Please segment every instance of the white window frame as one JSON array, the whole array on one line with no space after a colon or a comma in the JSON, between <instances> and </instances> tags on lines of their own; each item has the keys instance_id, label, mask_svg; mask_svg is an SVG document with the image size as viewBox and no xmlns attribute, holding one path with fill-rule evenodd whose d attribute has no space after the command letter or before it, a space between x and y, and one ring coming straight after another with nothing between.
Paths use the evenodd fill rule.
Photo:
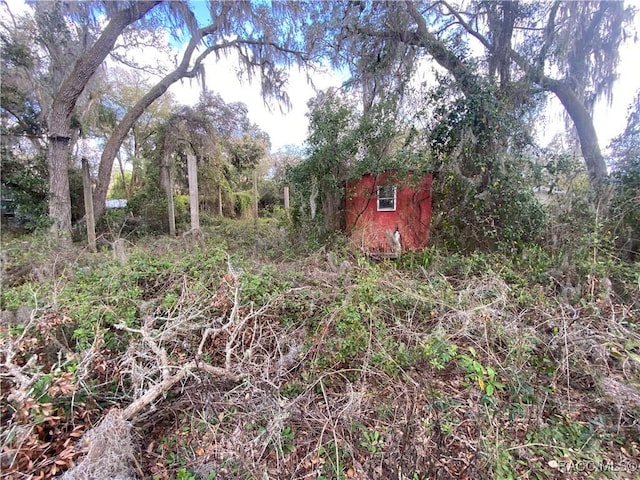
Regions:
<instances>
[{"instance_id":1,"label":"white window frame","mask_svg":"<svg viewBox=\"0 0 640 480\"><path fill-rule=\"evenodd\" d=\"M386 185L382 186L377 186L377 211L396 211L397 199L397 186L393 185ZM393 196L381 196L381 189L388 188L390 187L393 189ZM392 200L393 202L393 207L381 207L380 203L382 199L387 201Z\"/></svg>"}]
</instances>

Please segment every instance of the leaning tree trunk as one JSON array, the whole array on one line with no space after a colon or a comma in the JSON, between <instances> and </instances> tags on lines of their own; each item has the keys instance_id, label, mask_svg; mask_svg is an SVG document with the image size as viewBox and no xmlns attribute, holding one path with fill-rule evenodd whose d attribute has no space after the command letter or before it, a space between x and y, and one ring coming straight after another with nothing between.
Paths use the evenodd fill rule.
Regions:
<instances>
[{"instance_id":1,"label":"leaning tree trunk","mask_svg":"<svg viewBox=\"0 0 640 480\"><path fill-rule=\"evenodd\" d=\"M152 103L166 92L169 87L178 80L185 77L187 70L179 67L179 69L166 76L157 84L129 110L113 131L106 144L101 157L96 187L94 191L94 205L96 218L100 218L105 211L106 198L111 178L114 161L122 144L134 124Z\"/></svg>"},{"instance_id":2,"label":"leaning tree trunk","mask_svg":"<svg viewBox=\"0 0 640 480\"><path fill-rule=\"evenodd\" d=\"M544 77L542 81L542 86L556 95L570 117L576 129L580 143L581 151L586 165L590 180L592 186L596 187L601 184L608 174L606 164L600 148L596 131L593 124L592 116L573 90L564 82Z\"/></svg>"},{"instance_id":3,"label":"leaning tree trunk","mask_svg":"<svg viewBox=\"0 0 640 480\"><path fill-rule=\"evenodd\" d=\"M183 55L181 62L176 69L163 78L146 93L125 115L117 125L109 138L101 156L96 187L94 191L94 205L96 218L100 218L105 211L106 198L111 178L114 160L123 142L136 122L151 104L166 92L170 86L179 80L186 78L194 78L200 70L199 66L209 53L222 48L222 45L213 46L208 48L201 53L190 68L191 58L202 38L214 32L217 27L217 23L199 30L191 39Z\"/></svg>"},{"instance_id":4,"label":"leaning tree trunk","mask_svg":"<svg viewBox=\"0 0 640 480\"><path fill-rule=\"evenodd\" d=\"M118 37L126 27L143 17L147 12L161 2L157 1L135 2L129 8L115 13L96 42L75 64L73 71L64 81L55 96L49 117L50 143L48 152L49 184L50 199L49 213L52 224L52 232L65 243L70 242L71 220L71 208L68 173L71 135L70 120L77 101L85 87L105 58L111 51Z\"/></svg>"},{"instance_id":5,"label":"leaning tree trunk","mask_svg":"<svg viewBox=\"0 0 640 480\"><path fill-rule=\"evenodd\" d=\"M589 176L591 184L597 188L607 176L606 164L599 146L598 140L591 115L568 82L552 79L543 75L523 56L509 48L508 57L524 70L534 83L538 84L544 89L553 93L560 101L574 124L579 138L581 149ZM476 77L466 64L449 49L444 43L428 30L427 23L418 10L415 3L410 0L405 0L409 13L416 23L416 31L396 33L399 40L403 42L425 48L434 59L438 63L452 74L458 83L462 91L467 95L477 89L477 81ZM490 51L492 45L483 37L471 29L469 25L463 24L464 28L484 45ZM506 51L506 44L501 47Z\"/></svg>"}]
</instances>

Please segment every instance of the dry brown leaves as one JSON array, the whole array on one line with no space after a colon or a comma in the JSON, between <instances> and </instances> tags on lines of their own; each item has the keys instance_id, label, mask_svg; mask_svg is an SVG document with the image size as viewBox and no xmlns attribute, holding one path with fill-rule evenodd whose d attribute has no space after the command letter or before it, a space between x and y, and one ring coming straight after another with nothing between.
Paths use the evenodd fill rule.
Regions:
<instances>
[{"instance_id":1,"label":"dry brown leaves","mask_svg":"<svg viewBox=\"0 0 640 480\"><path fill-rule=\"evenodd\" d=\"M47 479L55 477L73 465L75 460L81 452L77 445L77 441L91 424L92 417L96 415L82 403L73 403L79 389L74 372L60 368L60 359L50 353L58 348L59 342L55 336L61 327L72 322L64 310L48 309L32 313L31 319L22 329L12 330L7 324L2 327L3 382L1 395L2 403L0 410L3 428L0 434L0 478L16 478ZM31 359L36 359L35 367Z\"/></svg>"},{"instance_id":2,"label":"dry brown leaves","mask_svg":"<svg viewBox=\"0 0 640 480\"><path fill-rule=\"evenodd\" d=\"M13 420L8 423L9 435L5 434L1 452L1 478L29 478L33 480L48 480L74 466L76 459L84 452L77 442L91 425L96 413L86 409L84 405L75 405L71 418L66 419L64 410L61 406L55 407L50 403L39 404L31 400L15 412ZM3 417L8 413L3 410Z\"/></svg>"}]
</instances>

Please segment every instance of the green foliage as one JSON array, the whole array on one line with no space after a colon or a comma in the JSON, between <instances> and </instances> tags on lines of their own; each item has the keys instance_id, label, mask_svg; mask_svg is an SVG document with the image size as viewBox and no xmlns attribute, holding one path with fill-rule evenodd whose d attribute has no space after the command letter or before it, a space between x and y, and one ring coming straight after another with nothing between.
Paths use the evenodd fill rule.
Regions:
<instances>
[{"instance_id":1,"label":"green foliage","mask_svg":"<svg viewBox=\"0 0 640 480\"><path fill-rule=\"evenodd\" d=\"M280 213L282 213L283 201L281 189L275 181L270 180L260 179L258 185L258 194L260 215L263 216L267 215L276 216Z\"/></svg>"},{"instance_id":2,"label":"green foliage","mask_svg":"<svg viewBox=\"0 0 640 480\"><path fill-rule=\"evenodd\" d=\"M73 335L79 349L87 348L94 341L98 328L111 327L122 322L130 326L134 325L138 317L137 301L141 299L142 289L125 277L120 265L114 262L103 266L99 271L92 271L85 269L79 269L73 273L74 281L66 284L58 294L58 298L65 306L69 316L75 323L75 327ZM123 345L111 344L115 348L119 348Z\"/></svg>"},{"instance_id":3,"label":"green foliage","mask_svg":"<svg viewBox=\"0 0 640 480\"><path fill-rule=\"evenodd\" d=\"M634 224L625 224L619 208L622 202L634 202L633 197L625 199L624 189L619 191L615 171L608 185L603 185L600 192L586 188L586 182L580 177L572 180L565 177L561 180L567 187L566 193L556 196L548 201L549 221L545 228L543 239L545 260L541 251L537 254L540 261L538 269L546 264L547 275L543 269L539 270L538 279L545 276L558 283L561 288L568 292L575 292L571 301L577 301L583 294L583 288L587 285L592 285L587 290L599 295L605 294L601 288L593 288L594 284L606 279L616 285L616 292L629 301L635 297L633 284L638 282L637 268L634 263ZM633 209L627 213L634 215Z\"/></svg>"},{"instance_id":4,"label":"green foliage","mask_svg":"<svg viewBox=\"0 0 640 480\"><path fill-rule=\"evenodd\" d=\"M316 233L323 237L339 229L342 222L342 183L346 180L351 162L357 151L357 137L356 133L357 117L354 105L333 91L320 94L310 102L308 147L306 160L296 165L290 166L287 172L287 179L292 188L293 203L296 210L292 215L297 227L305 228L310 224L318 229Z\"/></svg>"},{"instance_id":5,"label":"green foliage","mask_svg":"<svg viewBox=\"0 0 640 480\"><path fill-rule=\"evenodd\" d=\"M255 303L261 305L271 300L281 292L285 291L289 286L288 281L281 278L276 274L276 270L271 266L265 266L261 271L255 273L246 272L241 275L241 289L244 299Z\"/></svg>"},{"instance_id":6,"label":"green foliage","mask_svg":"<svg viewBox=\"0 0 640 480\"><path fill-rule=\"evenodd\" d=\"M466 376L473 384L477 383L481 391L488 397L492 397L495 391L504 389L505 385L497 380L496 375L496 371L490 366L482 365L477 359L477 355L474 348L470 346L469 350L470 354L457 354L457 362L466 370Z\"/></svg>"},{"instance_id":7,"label":"green foliage","mask_svg":"<svg viewBox=\"0 0 640 480\"><path fill-rule=\"evenodd\" d=\"M68 172L71 206L72 221L77 222L81 220L85 215L85 213L82 172L81 168L70 168Z\"/></svg>"},{"instance_id":8,"label":"green foliage","mask_svg":"<svg viewBox=\"0 0 640 480\"><path fill-rule=\"evenodd\" d=\"M176 195L174 198L174 204L176 224L176 229L183 229L188 230L190 227L189 223L190 221L190 201L188 195Z\"/></svg>"},{"instance_id":9,"label":"green foliage","mask_svg":"<svg viewBox=\"0 0 640 480\"><path fill-rule=\"evenodd\" d=\"M362 433L362 438L359 442L361 446L365 448L369 453L374 454L381 452L384 448L384 438L378 430L364 430Z\"/></svg>"},{"instance_id":10,"label":"green foliage","mask_svg":"<svg viewBox=\"0 0 640 480\"><path fill-rule=\"evenodd\" d=\"M534 243L539 239L547 220L546 212L531 190L513 168L506 174L493 173L494 181L480 192L468 180L450 173L434 183L434 196L437 200L433 205L434 218L432 239L452 250L460 249L469 250L479 247L513 253L519 251L523 245Z\"/></svg>"},{"instance_id":11,"label":"green foliage","mask_svg":"<svg viewBox=\"0 0 640 480\"><path fill-rule=\"evenodd\" d=\"M174 258L170 257L160 257L137 250L131 251L128 263L124 266L115 261L104 261L99 269L85 266L70 268L67 272L67 280L57 293L57 301L65 307L66 314L70 317L74 325L73 337L79 350L85 348L93 342L99 329L106 329L105 339L112 349L120 349L126 347L126 338L112 328L116 325L122 323L132 327L137 326L140 319L140 304L146 299L157 297L161 300L160 305L166 310L172 309L181 293L174 280L183 276L190 279L194 291L210 288L214 285L225 270L226 254L214 246L204 252L197 249Z\"/></svg>"},{"instance_id":12,"label":"green foliage","mask_svg":"<svg viewBox=\"0 0 640 480\"><path fill-rule=\"evenodd\" d=\"M602 462L602 445L613 440L599 417L591 418L587 421L565 417L561 415L553 414L544 423L526 434L527 443L534 445L533 451L544 460L540 463L533 465L533 471L550 476L558 472L549 472L548 465L556 468L561 459L565 465L570 465L575 462Z\"/></svg>"},{"instance_id":13,"label":"green foliage","mask_svg":"<svg viewBox=\"0 0 640 480\"><path fill-rule=\"evenodd\" d=\"M197 480L198 477L197 477L190 471L183 467L181 467L176 473L176 480Z\"/></svg>"},{"instance_id":14,"label":"green foliage","mask_svg":"<svg viewBox=\"0 0 640 480\"><path fill-rule=\"evenodd\" d=\"M392 96L377 102L364 113L360 113L352 102L332 91L320 94L310 102L310 132L307 142L307 159L288 168L287 178L292 187L295 200L293 215L294 225L305 233L315 234L323 240L329 234L338 230L344 225L344 182L349 179L357 178L366 173L380 173L393 170L402 178L407 180L411 173L430 171L431 164L417 130L405 124L400 118L397 98Z\"/></svg>"},{"instance_id":15,"label":"green foliage","mask_svg":"<svg viewBox=\"0 0 640 480\"><path fill-rule=\"evenodd\" d=\"M2 186L1 191L3 199L11 199L16 212L16 221L30 231L48 225L48 172L45 154L39 154L28 156L16 154L3 138L1 147L2 165Z\"/></svg>"},{"instance_id":16,"label":"green foliage","mask_svg":"<svg viewBox=\"0 0 640 480\"><path fill-rule=\"evenodd\" d=\"M399 100L393 96L377 102L367 111L359 116L356 134L358 142L358 153L349 174L350 179L358 178L367 173L378 174L389 171L397 172L398 177L410 183L412 174L421 179L423 173L433 171L433 167L425 140L425 134L413 126L410 122L418 120L414 117L402 118L399 108Z\"/></svg>"},{"instance_id":17,"label":"green foliage","mask_svg":"<svg viewBox=\"0 0 640 480\"><path fill-rule=\"evenodd\" d=\"M637 194L640 190L640 92L638 92L630 109L625 132L614 139L610 146L613 157L611 178L614 191L614 197L611 205L610 216L607 222L613 234L617 248L626 259L638 260L640 253L640 198Z\"/></svg>"},{"instance_id":18,"label":"green foliage","mask_svg":"<svg viewBox=\"0 0 640 480\"><path fill-rule=\"evenodd\" d=\"M2 287L0 291L0 309L15 310L23 306L33 308L40 307L46 303L46 299L55 285L54 279L48 263L55 253L55 249L52 244L48 230L42 228L26 235L22 234L14 236L5 231L2 232ZM33 272L34 266L46 265L40 278L34 278Z\"/></svg>"},{"instance_id":19,"label":"green foliage","mask_svg":"<svg viewBox=\"0 0 640 480\"><path fill-rule=\"evenodd\" d=\"M282 429L276 439L272 440L269 445L270 449L275 451L279 455L284 455L288 454L292 452L294 448L295 437L295 433L290 425L285 425ZM260 428L260 433L265 433L266 429L263 427Z\"/></svg>"},{"instance_id":20,"label":"green foliage","mask_svg":"<svg viewBox=\"0 0 640 480\"><path fill-rule=\"evenodd\" d=\"M200 101L193 107L181 107L174 112L160 128L157 135L161 148L162 162L169 160L172 166L177 192L186 192L188 188L186 159L189 154L195 155L197 160L199 185L199 199L201 211L216 216L222 211L223 215L242 217L248 213L251 205L251 191L247 200L245 193L251 186L250 176L246 175L247 170L255 169L269 148L269 136L249 121L247 106L241 103L227 103L218 95L207 92L201 96ZM159 153L153 152L157 158Z\"/></svg>"},{"instance_id":21,"label":"green foliage","mask_svg":"<svg viewBox=\"0 0 640 480\"><path fill-rule=\"evenodd\" d=\"M495 480L517 480L521 478L514 466L518 463L512 454L504 444L500 444L496 446L495 461L493 472Z\"/></svg>"},{"instance_id":22,"label":"green foliage","mask_svg":"<svg viewBox=\"0 0 640 480\"><path fill-rule=\"evenodd\" d=\"M159 171L158 167L152 164L148 164L146 168L144 185L138 192L134 193L128 203L128 209L137 217L143 221L143 226L142 231L151 232L164 232L168 231L168 219L166 193L160 188L159 181Z\"/></svg>"},{"instance_id":23,"label":"green foliage","mask_svg":"<svg viewBox=\"0 0 640 480\"><path fill-rule=\"evenodd\" d=\"M320 475L318 479L323 478L327 480L331 479L342 480L346 479L344 472L346 463L350 460L351 456L346 446L340 445L336 445L335 441L330 441L320 447L318 451L319 455L326 460L325 471L328 467L328 472L329 476Z\"/></svg>"},{"instance_id":24,"label":"green foliage","mask_svg":"<svg viewBox=\"0 0 640 480\"><path fill-rule=\"evenodd\" d=\"M363 322L362 313L360 307L349 305L337 311L338 316L336 320L337 346L336 358L340 363L349 364L354 361L368 349L370 335L368 325Z\"/></svg>"},{"instance_id":25,"label":"green foliage","mask_svg":"<svg viewBox=\"0 0 640 480\"><path fill-rule=\"evenodd\" d=\"M159 181L159 166L152 162L148 162L145 169L145 181L141 188L133 194L126 208L138 219L137 234L168 232L168 209L166 192L161 187ZM180 195L174 195L174 202L176 227L186 228L189 223L189 204L188 196Z\"/></svg>"},{"instance_id":26,"label":"green foliage","mask_svg":"<svg viewBox=\"0 0 640 480\"><path fill-rule=\"evenodd\" d=\"M430 137L430 145L434 155L443 164L452 161L458 161L464 175L468 175L481 172L484 167L496 167L500 156L508 147L512 147L512 152L517 154L532 141L522 117L532 105L524 102L519 108L515 108L495 84L489 81L479 82L473 91L462 95L456 92L453 80L449 77L440 76L438 85L427 94L427 102L436 105Z\"/></svg>"},{"instance_id":27,"label":"green foliage","mask_svg":"<svg viewBox=\"0 0 640 480\"><path fill-rule=\"evenodd\" d=\"M295 464L330 479L371 475L376 465L408 465L407 478L433 478L432 465L413 466L413 457L400 453L404 441L443 441L455 448L439 452L444 462L482 454L477 472L494 478L555 477L551 460L619 455L621 444L633 455L636 430L632 415L620 416L615 403L599 393L600 379L629 372L628 387L635 388L634 366L640 351L631 303L621 304L619 277L637 289L637 271L604 253L609 247L599 242L596 260L586 255L570 268L586 285L572 305L559 294L550 273L562 260L538 247L526 246L518 257L499 252L454 253L435 247L392 261L373 262L341 242L301 254L277 239L279 222L264 218L255 230L253 223L216 218L196 244L150 236L130 248L126 265L113 261L109 252L74 251L64 268L41 283L30 281L2 289L2 310L32 304L36 321L65 320L63 325L39 332L16 353L15 364L22 367L33 353L44 376L31 388L37 402L55 401L50 388L60 376L51 365L71 360L64 368L82 381L73 397L102 406L128 403L131 378L123 359L135 352L141 368L154 364L155 354L136 335L113 327L121 322L138 329L143 319L154 333L166 335L168 360L178 368L202 346L202 361L214 366L224 366L226 333L220 329L214 340L202 343L202 328L217 329L228 321L235 289L226 275L229 263L239 274L238 310L233 324L232 367L246 376L239 382L226 382L196 370L154 406L171 420L150 426L149 438L164 438L155 451L164 458L165 478L192 478L211 454L205 447L223 439L234 454L215 460L226 475L252 475L236 451L252 458L254 470ZM28 248L21 239L2 244L10 269L33 260L44 263L45 235ZM58 357L58 344L40 347L37 340L55 337L69 352ZM607 297L595 274L609 274L614 283ZM17 323L0 334L19 336L25 327ZM84 368L83 355L91 355L97 368ZM351 266L340 273L335 269L344 259ZM322 429L332 414L330 436ZM65 395L56 401L69 405L71 400Z\"/></svg>"},{"instance_id":28,"label":"green foliage","mask_svg":"<svg viewBox=\"0 0 640 480\"><path fill-rule=\"evenodd\" d=\"M132 176L132 172L128 171L124 171L124 177L119 173L115 175L108 193L108 199L126 199L129 197L129 193L127 189L127 185L131 183Z\"/></svg>"},{"instance_id":29,"label":"green foliage","mask_svg":"<svg viewBox=\"0 0 640 480\"><path fill-rule=\"evenodd\" d=\"M458 349L457 345L449 343L444 339L442 337L442 333L437 333L422 342L421 346L422 350L422 354L428 363L437 370L442 370L456 357L457 349Z\"/></svg>"},{"instance_id":30,"label":"green foliage","mask_svg":"<svg viewBox=\"0 0 640 480\"><path fill-rule=\"evenodd\" d=\"M430 140L433 157L441 172L434 183L433 227L432 239L452 249L473 249L477 247L499 249L510 253L518 249L520 245L537 241L546 220L546 213L532 191L531 173L534 162L523 153L531 141L522 118L526 109L518 111L503 98L492 84L480 84L472 94L450 98L450 86L444 82L430 94L430 100L437 104Z\"/></svg>"},{"instance_id":31,"label":"green foliage","mask_svg":"<svg viewBox=\"0 0 640 480\"><path fill-rule=\"evenodd\" d=\"M139 225L137 220L133 217L131 211L126 208L117 208L113 209L106 209L104 213L97 223L96 228L98 234L107 241L111 242L118 238L132 236L136 233Z\"/></svg>"},{"instance_id":32,"label":"green foliage","mask_svg":"<svg viewBox=\"0 0 640 480\"><path fill-rule=\"evenodd\" d=\"M245 133L241 138L231 139L228 147L232 163L237 170L241 171L256 168L260 160L265 156L269 139L263 138L251 138L253 137Z\"/></svg>"},{"instance_id":33,"label":"green foliage","mask_svg":"<svg viewBox=\"0 0 640 480\"><path fill-rule=\"evenodd\" d=\"M43 288L43 285L37 285L30 282L11 288L4 288L0 296L0 308L3 310L7 310L14 311L21 307L35 308L39 305L39 300L48 289Z\"/></svg>"},{"instance_id":34,"label":"green foliage","mask_svg":"<svg viewBox=\"0 0 640 480\"><path fill-rule=\"evenodd\" d=\"M244 218L248 217L251 213L252 209L252 202L253 200L252 191L242 191L240 192L233 192L233 196L235 209L235 213L237 218Z\"/></svg>"}]
</instances>

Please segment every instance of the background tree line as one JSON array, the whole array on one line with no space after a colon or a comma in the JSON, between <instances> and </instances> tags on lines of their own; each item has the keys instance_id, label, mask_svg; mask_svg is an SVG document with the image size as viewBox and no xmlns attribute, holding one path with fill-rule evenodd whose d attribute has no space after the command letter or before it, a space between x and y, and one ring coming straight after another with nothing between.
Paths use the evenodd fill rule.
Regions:
<instances>
[{"instance_id":1,"label":"background tree line","mask_svg":"<svg viewBox=\"0 0 640 480\"><path fill-rule=\"evenodd\" d=\"M115 162L119 165L118 189L131 198L133 207L149 209L167 183L166 167L173 164L179 172L187 148L197 156L204 187L201 203L210 212L231 214L232 206L242 209L247 170L270 150L266 136L248 122L246 107L226 104L214 94L204 94L199 105L187 108L173 104L165 91L178 80L196 78L215 91L215 79L205 77L204 60L210 55L237 54L239 73L260 81L264 97L287 107L286 69L295 63L311 71L322 63L349 70L351 78L339 92L322 92L310 104L310 128L305 162L290 173L303 205L309 205L309 217L320 204L321 234L341 227L341 181L364 170L380 168L419 168L437 172L435 233L446 243L462 237L469 246L533 241L545 227L549 208L543 208L532 189L552 191L569 177L583 179L585 200L594 212L605 204L615 210L614 240L632 252L637 249L637 233L632 212L637 204L633 150L637 141L637 99L630 112L628 128L612 144L611 176L594 127L593 110L598 99L612 95L620 44L632 34L633 9L620 2L473 2L464 9L450 2L278 2L270 5L247 2L208 2L206 16L187 2L33 2L31 15L3 16L1 37L3 82L2 95L3 184L34 220L45 218L63 241L82 212L73 213L74 168L84 144L100 144L94 193L97 216L102 216ZM531 133L549 97L557 98L566 112L568 128L563 147L542 150ZM171 69L139 63L127 50L133 46L175 51L175 44L183 47ZM418 79L430 68L433 72L422 85ZM582 164L567 161L576 156Z\"/></svg>"}]
</instances>

